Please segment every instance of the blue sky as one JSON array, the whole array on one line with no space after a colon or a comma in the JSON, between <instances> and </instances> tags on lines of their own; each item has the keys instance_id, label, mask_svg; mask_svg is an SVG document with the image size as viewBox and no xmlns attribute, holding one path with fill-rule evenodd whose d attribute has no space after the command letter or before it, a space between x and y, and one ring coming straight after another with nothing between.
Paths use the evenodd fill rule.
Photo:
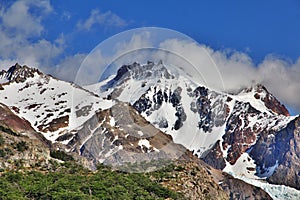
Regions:
<instances>
[{"instance_id":1,"label":"blue sky","mask_svg":"<svg viewBox=\"0 0 300 200\"><path fill-rule=\"evenodd\" d=\"M96 0L82 1L66 0L62 1L42 0L27 0L11 1L7 0L0 3L0 68L3 69L16 62L37 67L60 78L70 81L75 72L86 55L100 42L120 32L134 28L151 26L169 28L185 34L207 47L215 56L221 54L219 61L221 66L233 62L229 71L242 71L234 77L244 74L261 73L259 81L265 83L267 87L294 111L300 112L300 104L296 98L300 99L300 72L300 0L270 0L262 1L257 0L245 1L235 0L219 1L215 0L205 1L172 1L168 0L162 1L102 1ZM235 85L238 85L240 80L236 80ZM251 76L250 83L255 75ZM227 79L233 79L229 75Z\"/></svg>"},{"instance_id":2,"label":"blue sky","mask_svg":"<svg viewBox=\"0 0 300 200\"><path fill-rule=\"evenodd\" d=\"M217 0L203 1L130 1L130 3L125 1L101 1L93 0L88 3L81 1L51 1L54 9L57 13L52 15L48 22L50 29L47 36L53 39L62 32L66 34L74 34L74 43L77 37L89 37L76 44L76 50L87 51L94 47L95 44L118 32L132 28L144 26L155 26L168 28L176 30L186 34L201 43L207 44L215 49L230 48L247 52L256 63L262 61L267 54L276 54L285 57L294 61L299 57L300 49L300 1L292 0L287 1L279 0L261 1L257 0L245 1L234 0L224 1ZM75 34L76 30L74 30L78 20L83 20L88 18L92 9L98 9L100 13L111 12L118 16L125 21L126 25L118 27L102 24L94 25L88 32ZM62 15L58 13L69 13L70 19L67 24L62 20L56 20ZM55 22L55 26L51 25Z\"/></svg>"}]
</instances>

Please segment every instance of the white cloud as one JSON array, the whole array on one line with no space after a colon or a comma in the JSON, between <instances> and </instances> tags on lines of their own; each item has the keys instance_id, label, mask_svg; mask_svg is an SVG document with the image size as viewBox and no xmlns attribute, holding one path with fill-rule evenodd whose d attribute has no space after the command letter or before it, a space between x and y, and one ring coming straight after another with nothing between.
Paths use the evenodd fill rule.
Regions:
<instances>
[{"instance_id":1,"label":"white cloud","mask_svg":"<svg viewBox=\"0 0 300 200\"><path fill-rule=\"evenodd\" d=\"M151 41L151 33L146 31L137 34L133 34L130 38L130 40L126 41L126 38L125 41L117 41L113 48L116 53L115 53L116 55L123 54L126 52L133 51L138 49L150 47L152 46Z\"/></svg>"},{"instance_id":2,"label":"white cloud","mask_svg":"<svg viewBox=\"0 0 300 200\"><path fill-rule=\"evenodd\" d=\"M165 52L159 52L156 56L171 62L186 63L181 61L187 61L194 69L188 72L205 83L210 87L220 89L225 88L226 91L232 91L258 83L264 84L269 90L273 94L290 107L300 112L300 57L296 63L288 62L275 56L268 56L259 64L255 65L246 53L227 51L218 51L206 46L184 41L177 39L169 39L160 42L158 48L167 49L182 58L178 58L169 55ZM31 66L38 67L47 73L50 73L59 78L70 81L74 81L77 74L81 74L79 66L85 58L85 54L79 54L71 55L63 59L60 63L56 65L54 60L64 53L65 47L65 37L62 35L53 42L42 38L41 36L45 29L42 23L43 19L53 11L49 0L19 0L11 4L7 7L0 7L0 69L6 68L17 62ZM86 76L81 78L85 80L91 80L88 75L92 73L92 81L98 81L106 65L112 62L121 65L122 60L118 61L118 57L129 51L151 47L153 42L150 33L144 32L138 34L132 35L130 39L116 43L109 49L113 52L107 56L105 51L95 51L89 55L91 59L86 61L86 65L91 67L85 69ZM112 27L122 27L127 25L128 23L117 15L109 11L102 13L96 9L91 12L88 19L81 21L77 24L77 29L89 31L95 26ZM155 59L155 57L144 52L140 54L135 53L135 58L126 57L126 61L134 61L142 60ZM93 73L95 69L100 73ZM68 19L69 15L65 17Z\"/></svg>"},{"instance_id":3,"label":"white cloud","mask_svg":"<svg viewBox=\"0 0 300 200\"><path fill-rule=\"evenodd\" d=\"M300 59L295 63L291 63L277 57L269 55L258 65L254 64L252 60L246 53L229 50L218 51L204 45L200 45L194 42L176 39L168 39L161 42L158 47L158 50L155 54L144 50L152 46L152 42L151 33L146 33L133 34L130 39L127 38L120 42L108 45L102 45L111 48L105 49L97 48L93 53L88 56L79 72L82 79L90 83L94 83L98 81L104 71L105 66L113 62L118 68L123 64L127 64L134 61L143 62L151 60L163 59L165 63L177 64L184 71L198 81L213 89L224 90L229 92L238 91L243 88L250 87L255 84L260 83L264 84L270 92L276 96L281 101L290 108L297 110L300 114ZM111 52L110 55L102 54L106 52ZM78 81L79 85L84 82Z\"/></svg>"},{"instance_id":4,"label":"white cloud","mask_svg":"<svg viewBox=\"0 0 300 200\"><path fill-rule=\"evenodd\" d=\"M100 49L95 49L85 57L81 64L79 62L77 73L76 71L76 76L74 77L74 81L76 84L83 85L87 85L93 83L97 83L99 80L104 71L106 66L108 65L111 58L110 56L105 56Z\"/></svg>"},{"instance_id":5,"label":"white cloud","mask_svg":"<svg viewBox=\"0 0 300 200\"><path fill-rule=\"evenodd\" d=\"M87 85L96 83L102 78L106 77L111 74L116 72L119 67L125 64L130 64L136 61L140 62L145 60L149 54L142 54L139 50L144 48L151 47L150 36L150 32L142 32L138 34L126 34L120 38L118 37L114 39L105 41L96 46L94 50L88 54L81 64L78 70L77 75L75 79L75 83L81 85ZM135 56L131 55L136 52ZM127 57L126 55L130 55Z\"/></svg>"},{"instance_id":6,"label":"white cloud","mask_svg":"<svg viewBox=\"0 0 300 200\"><path fill-rule=\"evenodd\" d=\"M176 40L168 40L161 44L162 47L168 49L177 53L188 60L194 65L204 78L207 86L218 89L223 89L220 86L221 80L224 84L223 86L226 91L237 91L245 87L249 87L255 84L260 83L266 86L266 88L288 107L300 113L300 57L295 63L291 63L271 55L266 56L264 60L256 66L247 54L241 52L223 51L217 51L205 46L188 43ZM213 62L210 62L206 55L208 55L212 58Z\"/></svg>"},{"instance_id":7,"label":"white cloud","mask_svg":"<svg viewBox=\"0 0 300 200\"><path fill-rule=\"evenodd\" d=\"M90 31L93 26L98 25L108 27L123 27L127 25L128 23L123 19L111 11L109 11L102 13L97 9L95 9L91 11L89 18L83 21L79 21L77 25L77 27L79 30L83 30Z\"/></svg>"},{"instance_id":8,"label":"white cloud","mask_svg":"<svg viewBox=\"0 0 300 200\"><path fill-rule=\"evenodd\" d=\"M82 62L86 57L88 55L84 54L74 54L76 55L66 57L65 59L53 68L47 68L47 73L51 74L60 79L63 80L71 82L74 82L80 66Z\"/></svg>"},{"instance_id":9,"label":"white cloud","mask_svg":"<svg viewBox=\"0 0 300 200\"><path fill-rule=\"evenodd\" d=\"M52 65L52 60L62 53L64 48L64 39L61 35L54 43L40 37L45 27L42 24L42 20L53 10L50 4L49 0L20 0L1 8L0 13L0 19L2 23L0 25L0 58L1 68L6 68L16 63L25 64L30 66L44 68Z\"/></svg>"},{"instance_id":10,"label":"white cloud","mask_svg":"<svg viewBox=\"0 0 300 200\"><path fill-rule=\"evenodd\" d=\"M20 0L22 1L17 1L7 8L2 8L0 12L0 16L2 19L3 24L1 25L8 29L9 29L10 33L15 34L22 33L26 37L31 36L40 35L43 30L43 26L40 24L42 17L37 13L32 12L30 8L39 8L36 10L40 10L43 15L50 13L53 10L49 2L50 1L42 0L43 1L35 0Z\"/></svg>"}]
</instances>

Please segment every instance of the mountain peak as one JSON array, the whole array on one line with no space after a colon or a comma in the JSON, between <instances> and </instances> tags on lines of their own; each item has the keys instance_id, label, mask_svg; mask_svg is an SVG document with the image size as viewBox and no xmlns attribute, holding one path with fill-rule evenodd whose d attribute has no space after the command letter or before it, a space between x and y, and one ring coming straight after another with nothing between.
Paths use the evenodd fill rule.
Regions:
<instances>
[{"instance_id":1,"label":"mountain peak","mask_svg":"<svg viewBox=\"0 0 300 200\"><path fill-rule=\"evenodd\" d=\"M281 115L290 116L290 114L286 107L272 94L270 93L264 85L260 84L255 84L257 85L252 86L241 91L239 94L245 94L247 93L253 95L254 98L263 102L266 107L271 110L275 113Z\"/></svg>"},{"instance_id":2,"label":"mountain peak","mask_svg":"<svg viewBox=\"0 0 300 200\"><path fill-rule=\"evenodd\" d=\"M118 69L116 74L114 78L110 81L108 83L105 88L110 88L116 85L120 85L129 80L146 80L144 81L151 80L157 80L163 77L167 79L173 79L174 75L170 74L167 68L163 63L164 62L160 61L157 63L151 62L153 61L149 61L145 64L142 64L135 62L131 64L127 65L123 65Z\"/></svg>"},{"instance_id":3,"label":"mountain peak","mask_svg":"<svg viewBox=\"0 0 300 200\"><path fill-rule=\"evenodd\" d=\"M2 70L0 73L0 75L1 83L12 82L24 82L27 78L31 77L35 77L34 76L35 73L42 74L38 69L29 67L26 65L21 66L20 64L16 63L16 64L12 66L6 71L7 70Z\"/></svg>"},{"instance_id":4,"label":"mountain peak","mask_svg":"<svg viewBox=\"0 0 300 200\"><path fill-rule=\"evenodd\" d=\"M135 62L132 64L128 65L124 65L119 69L115 78L114 79L115 81L119 81L120 79L127 78L130 76L135 79L155 78L161 77L164 76L164 77L169 79L171 76L167 69L161 61L156 64L154 62L148 61L147 64L142 64Z\"/></svg>"}]
</instances>

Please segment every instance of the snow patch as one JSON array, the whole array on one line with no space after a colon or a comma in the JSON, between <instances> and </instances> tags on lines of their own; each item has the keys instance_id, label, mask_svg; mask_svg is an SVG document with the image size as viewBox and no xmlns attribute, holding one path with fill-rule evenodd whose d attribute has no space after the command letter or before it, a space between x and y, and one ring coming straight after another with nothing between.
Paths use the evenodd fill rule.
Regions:
<instances>
[{"instance_id":1,"label":"snow patch","mask_svg":"<svg viewBox=\"0 0 300 200\"><path fill-rule=\"evenodd\" d=\"M110 125L113 127L116 125L114 117L111 117L110 120Z\"/></svg>"},{"instance_id":2,"label":"snow patch","mask_svg":"<svg viewBox=\"0 0 300 200\"><path fill-rule=\"evenodd\" d=\"M255 179L259 179L259 177L255 175L256 173L256 165L254 160L250 157L248 153L243 153L237 160L235 164L233 165L227 162L226 165L226 167L222 170L225 172L238 177L245 177Z\"/></svg>"},{"instance_id":3,"label":"snow patch","mask_svg":"<svg viewBox=\"0 0 300 200\"><path fill-rule=\"evenodd\" d=\"M150 149L151 146L149 141L146 139L141 139L140 141L139 139L138 145L142 147L144 146L149 149Z\"/></svg>"}]
</instances>

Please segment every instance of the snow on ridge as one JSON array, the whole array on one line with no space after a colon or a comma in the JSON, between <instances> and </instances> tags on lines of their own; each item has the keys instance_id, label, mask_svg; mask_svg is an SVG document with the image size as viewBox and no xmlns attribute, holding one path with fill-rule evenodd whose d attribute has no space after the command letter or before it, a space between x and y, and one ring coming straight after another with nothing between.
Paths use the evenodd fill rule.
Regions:
<instances>
[{"instance_id":1,"label":"snow on ridge","mask_svg":"<svg viewBox=\"0 0 300 200\"><path fill-rule=\"evenodd\" d=\"M17 83L15 81L1 86L5 89L0 91L0 101L11 107L14 112L20 117L28 120L36 131L42 132L45 138L53 142L62 134L78 127L87 120L100 108L105 109L112 106L112 101L102 99L93 95L86 91L74 86L70 83L58 80L47 75L35 73L33 77L27 77L25 81ZM64 116L68 116L68 122L66 126L54 131L41 131L41 129L46 129L52 121ZM85 106L87 109L83 112L87 112L79 117L74 114L82 110ZM67 121L62 121L63 123Z\"/></svg>"},{"instance_id":2,"label":"snow on ridge","mask_svg":"<svg viewBox=\"0 0 300 200\"><path fill-rule=\"evenodd\" d=\"M294 188L288 186L282 185L277 185L269 183L262 179L255 179L249 178L245 176L235 176L234 174L230 174L235 178L239 179L251 185L258 187L262 189L270 195L272 199L277 200L295 200L300 199L300 191Z\"/></svg>"},{"instance_id":3,"label":"snow on ridge","mask_svg":"<svg viewBox=\"0 0 300 200\"><path fill-rule=\"evenodd\" d=\"M273 166L266 169L266 173L259 176L256 175L256 165L254 160L250 157L248 153L244 153L236 162L234 165L230 165L227 161L226 166L223 170L225 172L231 175L236 178L244 181L249 184L259 187L265 191L275 200L280 200L284 199L287 200L291 200L300 199L300 191L288 186L282 185L277 185L268 183L265 179L274 173L278 165L278 163L277 163Z\"/></svg>"},{"instance_id":4,"label":"snow on ridge","mask_svg":"<svg viewBox=\"0 0 300 200\"><path fill-rule=\"evenodd\" d=\"M143 147L144 146L149 149L151 148L151 146L149 140L145 139L140 139L138 143L139 146Z\"/></svg>"},{"instance_id":5,"label":"snow on ridge","mask_svg":"<svg viewBox=\"0 0 300 200\"><path fill-rule=\"evenodd\" d=\"M273 113L265 106L264 102L259 99L257 99L254 97L255 93L255 91L253 88L250 92L246 92L242 91L242 92L236 95L230 95L230 97L241 102L246 102L250 103L250 105L254 108L258 110L262 113L267 113L269 115L273 115Z\"/></svg>"}]
</instances>

